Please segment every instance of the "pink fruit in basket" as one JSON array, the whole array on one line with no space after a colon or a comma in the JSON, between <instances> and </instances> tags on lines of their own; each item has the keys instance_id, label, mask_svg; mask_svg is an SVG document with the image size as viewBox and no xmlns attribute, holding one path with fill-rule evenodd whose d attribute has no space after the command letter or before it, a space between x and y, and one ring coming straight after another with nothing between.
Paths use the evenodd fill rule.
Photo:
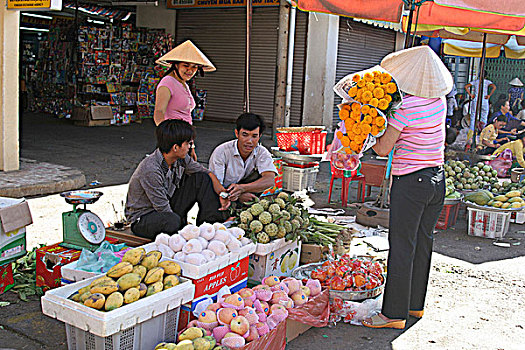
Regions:
<instances>
[{"instance_id":1,"label":"pink fruit in basket","mask_svg":"<svg viewBox=\"0 0 525 350\"><path fill-rule=\"evenodd\" d=\"M257 312L258 320L258 322L266 322L267 318L267 315L263 312Z\"/></svg>"},{"instance_id":2,"label":"pink fruit in basket","mask_svg":"<svg viewBox=\"0 0 525 350\"><path fill-rule=\"evenodd\" d=\"M280 283L280 281L278 277L271 275L272 276L265 277L262 281L262 283L270 287L272 287Z\"/></svg>"},{"instance_id":3,"label":"pink fruit in basket","mask_svg":"<svg viewBox=\"0 0 525 350\"><path fill-rule=\"evenodd\" d=\"M229 325L233 318L237 317L238 315L237 311L235 309L229 308L222 308L217 311L217 318L219 323L223 325Z\"/></svg>"},{"instance_id":4,"label":"pink fruit in basket","mask_svg":"<svg viewBox=\"0 0 525 350\"><path fill-rule=\"evenodd\" d=\"M215 338L217 342L221 342L221 341L225 335L231 331L229 326L227 325L222 325L224 326L219 326L213 329L212 334L214 338Z\"/></svg>"},{"instance_id":5,"label":"pink fruit in basket","mask_svg":"<svg viewBox=\"0 0 525 350\"><path fill-rule=\"evenodd\" d=\"M250 298L243 298L245 307L253 307L254 305L254 300L253 300Z\"/></svg>"},{"instance_id":6,"label":"pink fruit in basket","mask_svg":"<svg viewBox=\"0 0 525 350\"><path fill-rule=\"evenodd\" d=\"M239 348L245 345L246 341L243 337L235 333L230 332L226 334L223 338L221 342L221 344L230 348Z\"/></svg>"},{"instance_id":7,"label":"pink fruit in basket","mask_svg":"<svg viewBox=\"0 0 525 350\"><path fill-rule=\"evenodd\" d=\"M246 307L245 308L239 311L239 315L245 317L248 321L250 325L255 325L259 320L258 316L254 308Z\"/></svg>"},{"instance_id":8,"label":"pink fruit in basket","mask_svg":"<svg viewBox=\"0 0 525 350\"><path fill-rule=\"evenodd\" d=\"M234 332L242 336L246 335L249 330L250 326L249 322L248 321L245 317L241 316L237 316L231 320L230 327L232 332Z\"/></svg>"},{"instance_id":9,"label":"pink fruit in basket","mask_svg":"<svg viewBox=\"0 0 525 350\"><path fill-rule=\"evenodd\" d=\"M308 298L301 289L298 291L291 295L293 301L295 305L301 305L305 304L308 300Z\"/></svg>"},{"instance_id":10,"label":"pink fruit in basket","mask_svg":"<svg viewBox=\"0 0 525 350\"><path fill-rule=\"evenodd\" d=\"M244 308L244 301L242 298L239 294L235 293L224 298L224 300L220 304L224 307L232 308L238 310Z\"/></svg>"},{"instance_id":11,"label":"pink fruit in basket","mask_svg":"<svg viewBox=\"0 0 525 350\"><path fill-rule=\"evenodd\" d=\"M252 289L248 288L242 288L238 293L243 299L247 299L248 298L253 300L254 302L256 298L255 293Z\"/></svg>"},{"instance_id":12,"label":"pink fruit in basket","mask_svg":"<svg viewBox=\"0 0 525 350\"><path fill-rule=\"evenodd\" d=\"M265 285L259 285L253 288L253 289L256 295L256 298L260 300L261 301L269 301L272 297L272 292L269 286Z\"/></svg>"},{"instance_id":13,"label":"pink fruit in basket","mask_svg":"<svg viewBox=\"0 0 525 350\"><path fill-rule=\"evenodd\" d=\"M273 293L271 301L272 304L278 304L280 300L284 300L288 299L288 296L285 292L281 291L277 291Z\"/></svg>"},{"instance_id":14,"label":"pink fruit in basket","mask_svg":"<svg viewBox=\"0 0 525 350\"><path fill-rule=\"evenodd\" d=\"M311 292L309 287L305 286L301 286L301 290L308 298L311 294Z\"/></svg>"},{"instance_id":15,"label":"pink fruit in basket","mask_svg":"<svg viewBox=\"0 0 525 350\"><path fill-rule=\"evenodd\" d=\"M211 330L217 326L218 322L217 317L215 312L211 310L205 310L199 314L197 325L202 328L203 328L207 330Z\"/></svg>"},{"instance_id":16,"label":"pink fruit in basket","mask_svg":"<svg viewBox=\"0 0 525 350\"><path fill-rule=\"evenodd\" d=\"M288 315L288 313L285 313L280 310L276 310L276 312L272 313L268 318L267 323L270 330L275 328L280 323L285 320Z\"/></svg>"},{"instance_id":17,"label":"pink fruit in basket","mask_svg":"<svg viewBox=\"0 0 525 350\"><path fill-rule=\"evenodd\" d=\"M279 304L275 304L270 307L270 314L274 313L275 312L279 311L283 312L288 313L288 312L285 306Z\"/></svg>"},{"instance_id":18,"label":"pink fruit in basket","mask_svg":"<svg viewBox=\"0 0 525 350\"><path fill-rule=\"evenodd\" d=\"M255 325L254 325L250 327L249 333L247 337L245 337L246 341L246 342L250 342L255 340L259 338L259 334Z\"/></svg>"},{"instance_id":19,"label":"pink fruit in basket","mask_svg":"<svg viewBox=\"0 0 525 350\"><path fill-rule=\"evenodd\" d=\"M321 293L321 284L319 280L315 279L308 279L307 283L306 281L306 285L310 290L310 296L315 296Z\"/></svg>"},{"instance_id":20,"label":"pink fruit in basket","mask_svg":"<svg viewBox=\"0 0 525 350\"><path fill-rule=\"evenodd\" d=\"M221 308L221 307L220 303L213 303L209 305L208 304L207 310L211 310L212 311L217 312L217 310Z\"/></svg>"},{"instance_id":21,"label":"pink fruit in basket","mask_svg":"<svg viewBox=\"0 0 525 350\"><path fill-rule=\"evenodd\" d=\"M269 333L270 330L267 324L268 323L259 322L256 326L259 336L262 336L268 333Z\"/></svg>"},{"instance_id":22,"label":"pink fruit in basket","mask_svg":"<svg viewBox=\"0 0 525 350\"><path fill-rule=\"evenodd\" d=\"M289 292L289 290L287 286L284 282L280 282L280 283L272 287L271 288L272 291L280 291L278 290L285 292L287 295Z\"/></svg>"},{"instance_id":23,"label":"pink fruit in basket","mask_svg":"<svg viewBox=\"0 0 525 350\"><path fill-rule=\"evenodd\" d=\"M287 286L289 290L288 294L291 295L299 290L302 285L301 281L291 277L287 277L289 278L285 278L283 281Z\"/></svg>"}]
</instances>

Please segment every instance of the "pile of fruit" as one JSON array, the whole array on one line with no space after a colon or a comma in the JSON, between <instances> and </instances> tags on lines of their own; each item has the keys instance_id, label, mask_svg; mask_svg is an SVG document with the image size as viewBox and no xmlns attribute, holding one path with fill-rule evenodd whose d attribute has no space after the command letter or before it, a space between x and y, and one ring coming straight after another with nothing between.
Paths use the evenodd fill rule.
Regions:
<instances>
[{"instance_id":1,"label":"pile of fruit","mask_svg":"<svg viewBox=\"0 0 525 350\"><path fill-rule=\"evenodd\" d=\"M288 317L288 308L306 303L310 296L315 296L321 293L321 285L319 281L313 280L308 280L305 285L299 280L292 278L286 278L282 280L275 276L269 276L264 279L262 284L253 288L244 288L233 294L224 295L215 303L208 305L206 309L199 314L198 319L190 322L187 329L179 336L179 341L183 341L188 347L182 349L211 349L218 344L233 349L242 347L268 333ZM196 346L196 338L200 344L205 342L205 346ZM206 342L198 338L206 338Z\"/></svg>"},{"instance_id":2,"label":"pile of fruit","mask_svg":"<svg viewBox=\"0 0 525 350\"><path fill-rule=\"evenodd\" d=\"M252 241L256 243L266 244L275 239L284 238L288 241L297 239L299 230L309 225L309 217L307 212L298 205L296 205L296 200L290 197L287 193L282 192L274 199L262 199L252 204L247 209L237 212L236 219L238 228L244 230Z\"/></svg>"},{"instance_id":3,"label":"pile of fruit","mask_svg":"<svg viewBox=\"0 0 525 350\"><path fill-rule=\"evenodd\" d=\"M320 281L323 287L339 291L364 291L376 288L384 283L383 269L380 263L369 259L357 258L351 258L347 255L343 255L338 261L325 261L320 268L313 270L310 277Z\"/></svg>"},{"instance_id":4,"label":"pile of fruit","mask_svg":"<svg viewBox=\"0 0 525 350\"><path fill-rule=\"evenodd\" d=\"M465 195L464 200L467 202L472 202L482 206L487 206L495 208L508 209L517 209L525 207L525 201L522 197L525 189L519 190L514 189L515 187L508 184L498 187L498 191L495 196L491 191L485 190L476 191Z\"/></svg>"},{"instance_id":5,"label":"pile of fruit","mask_svg":"<svg viewBox=\"0 0 525 350\"><path fill-rule=\"evenodd\" d=\"M459 199L461 198L461 194L457 191L454 184L454 180L451 178L447 177L446 180L446 189L445 198L448 199Z\"/></svg>"},{"instance_id":6,"label":"pile of fruit","mask_svg":"<svg viewBox=\"0 0 525 350\"><path fill-rule=\"evenodd\" d=\"M155 240L158 250L162 252L168 257L183 262L199 266L209 262L213 261L218 257L223 256L231 252L235 252L240 251L241 247L252 243L250 239L244 237L245 233L243 229L235 227L228 229L223 225L219 223L212 224L206 223L202 223L199 227L191 224L186 226L177 233L171 236L163 233L158 235Z\"/></svg>"},{"instance_id":7,"label":"pile of fruit","mask_svg":"<svg viewBox=\"0 0 525 350\"><path fill-rule=\"evenodd\" d=\"M497 171L489 165L479 162L471 167L469 161L466 160L462 161L450 160L445 163L444 168L447 179L451 179L456 190L472 190L485 189L493 186L498 183Z\"/></svg>"},{"instance_id":8,"label":"pile of fruit","mask_svg":"<svg viewBox=\"0 0 525 350\"><path fill-rule=\"evenodd\" d=\"M100 310L110 311L127 304L133 303L141 298L146 297L176 286L180 283L179 277L181 273L181 267L176 263L168 260L160 262L162 255L161 251L151 251L147 254L144 248L136 248L126 251L121 262L115 265L109 269L105 276L98 278L91 282L89 286L83 287L69 297L72 300L93 308Z\"/></svg>"},{"instance_id":9,"label":"pile of fruit","mask_svg":"<svg viewBox=\"0 0 525 350\"><path fill-rule=\"evenodd\" d=\"M229 350L229 348L224 346L218 345L214 337L207 334L206 330L202 328L192 327L187 329L179 335L177 344L173 343L165 343L167 342L159 343L153 350Z\"/></svg>"}]
</instances>

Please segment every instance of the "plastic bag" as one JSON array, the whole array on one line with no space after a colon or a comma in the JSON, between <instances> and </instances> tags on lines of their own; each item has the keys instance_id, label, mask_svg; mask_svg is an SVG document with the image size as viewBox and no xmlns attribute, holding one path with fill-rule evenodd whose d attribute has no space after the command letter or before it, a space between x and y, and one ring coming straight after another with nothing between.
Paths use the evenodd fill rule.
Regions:
<instances>
[{"instance_id":1,"label":"plastic bag","mask_svg":"<svg viewBox=\"0 0 525 350\"><path fill-rule=\"evenodd\" d=\"M381 311L382 303L382 295L374 299L368 299L362 302L349 301L343 300L338 297L333 298L330 303L330 325L332 326L342 320L347 323L355 325L361 325L363 320L373 316Z\"/></svg>"},{"instance_id":2,"label":"plastic bag","mask_svg":"<svg viewBox=\"0 0 525 350\"><path fill-rule=\"evenodd\" d=\"M325 327L328 323L330 314L329 295L329 290L325 289L318 295L313 298L303 305L288 309L289 319L316 327Z\"/></svg>"},{"instance_id":3,"label":"plastic bag","mask_svg":"<svg viewBox=\"0 0 525 350\"><path fill-rule=\"evenodd\" d=\"M102 273L106 273L111 267L120 262L122 258L122 254L121 250L125 247L125 244L120 244L114 245L106 241L103 241L99 248L94 253L86 249L83 249L77 263L77 269L84 271Z\"/></svg>"},{"instance_id":4,"label":"plastic bag","mask_svg":"<svg viewBox=\"0 0 525 350\"><path fill-rule=\"evenodd\" d=\"M487 164L497 171L497 177L510 177L509 172L512 165L513 159L512 151L510 149L506 149L496 157L496 158L492 160L487 162Z\"/></svg>"},{"instance_id":5,"label":"plastic bag","mask_svg":"<svg viewBox=\"0 0 525 350\"><path fill-rule=\"evenodd\" d=\"M352 154L348 154L345 152L340 140L335 136L332 143L328 149L328 158L334 167L340 170L345 170L354 171L359 167L360 163L359 159L361 155ZM336 132L339 131L346 133L344 122L341 121L338 125Z\"/></svg>"}]
</instances>

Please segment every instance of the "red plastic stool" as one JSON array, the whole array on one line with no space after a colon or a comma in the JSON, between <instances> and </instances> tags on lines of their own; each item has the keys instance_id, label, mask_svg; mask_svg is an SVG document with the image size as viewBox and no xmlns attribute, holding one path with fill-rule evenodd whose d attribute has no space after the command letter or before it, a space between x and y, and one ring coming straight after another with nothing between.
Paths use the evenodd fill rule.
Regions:
<instances>
[{"instance_id":1,"label":"red plastic stool","mask_svg":"<svg viewBox=\"0 0 525 350\"><path fill-rule=\"evenodd\" d=\"M365 192L366 183L364 175L359 174L358 170L350 171L346 171L335 168L330 161L331 171L331 176L329 194L328 199L328 203L330 203L331 199L333 184L334 180L339 178L342 179L342 186L341 195L342 207L347 207L349 187L352 181L359 181L358 192L357 198L361 200L359 201L364 202Z\"/></svg>"}]
</instances>

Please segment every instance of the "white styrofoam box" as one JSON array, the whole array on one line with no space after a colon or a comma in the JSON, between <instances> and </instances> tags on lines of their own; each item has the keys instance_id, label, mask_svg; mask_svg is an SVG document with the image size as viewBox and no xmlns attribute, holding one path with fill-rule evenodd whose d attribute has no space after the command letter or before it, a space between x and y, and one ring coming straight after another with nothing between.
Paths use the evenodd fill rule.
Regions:
<instances>
[{"instance_id":1,"label":"white styrofoam box","mask_svg":"<svg viewBox=\"0 0 525 350\"><path fill-rule=\"evenodd\" d=\"M47 291L41 299L43 313L75 327L101 337L106 337L144 322L152 318L179 307L180 305L193 300L195 288L192 282L181 277L181 283L174 287L141 299L133 303L125 305L109 312L100 311L68 299L75 292L88 285L100 276L95 276L88 279Z\"/></svg>"},{"instance_id":2,"label":"white styrofoam box","mask_svg":"<svg viewBox=\"0 0 525 350\"><path fill-rule=\"evenodd\" d=\"M101 337L67 324L66 325L66 330L68 349L111 350L115 349L124 350L132 350L153 349L159 342L169 342L176 343L178 332L177 334L180 307L173 309L134 326L120 331L108 337Z\"/></svg>"},{"instance_id":3,"label":"white styrofoam box","mask_svg":"<svg viewBox=\"0 0 525 350\"><path fill-rule=\"evenodd\" d=\"M237 252L231 252L223 256L217 258L213 261L199 266L179 261L175 259L170 259L176 262L181 266L183 276L192 279L199 279L230 265L246 257L255 252L256 248L255 244L251 243L244 246ZM156 249L156 243L150 243L143 246L147 251Z\"/></svg>"},{"instance_id":4,"label":"white styrofoam box","mask_svg":"<svg viewBox=\"0 0 525 350\"><path fill-rule=\"evenodd\" d=\"M468 235L489 238L501 238L505 236L509 228L511 212L503 212L489 211L467 207L468 211L468 225L467 229Z\"/></svg>"},{"instance_id":5,"label":"white styrofoam box","mask_svg":"<svg viewBox=\"0 0 525 350\"><path fill-rule=\"evenodd\" d=\"M301 242L297 240L298 241L292 241L286 242L287 244L265 255L254 254L250 255L248 277L250 281L261 282L263 278L270 275L278 276L291 276L291 272L299 265L299 258L301 254Z\"/></svg>"},{"instance_id":6,"label":"white styrofoam box","mask_svg":"<svg viewBox=\"0 0 525 350\"><path fill-rule=\"evenodd\" d=\"M286 241L285 238L281 238L271 241L272 242L266 244L258 243L256 245L256 249L254 253L254 254L259 255L266 255L279 249L290 244L290 242Z\"/></svg>"}]
</instances>

